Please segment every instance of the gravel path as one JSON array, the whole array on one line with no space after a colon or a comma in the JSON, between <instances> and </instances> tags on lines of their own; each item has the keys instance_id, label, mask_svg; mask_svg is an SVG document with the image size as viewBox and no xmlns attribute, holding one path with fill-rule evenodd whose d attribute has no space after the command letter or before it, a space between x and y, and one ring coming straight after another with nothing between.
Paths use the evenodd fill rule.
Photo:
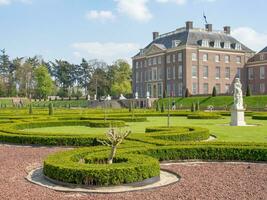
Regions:
<instances>
[{"instance_id":1,"label":"gravel path","mask_svg":"<svg viewBox=\"0 0 267 200\"><path fill-rule=\"evenodd\" d=\"M198 163L200 164L188 163L184 164L178 163L167 165L163 163L162 168L170 170L177 173L181 176L180 182L169 186L145 191L123 193L111 194L91 194L58 192L29 183L24 177L33 169L42 164L42 161L48 154L65 149L62 148L32 147L27 147L0 145L0 200L10 200L17 199L21 200L28 199L62 200L69 199L99 199L103 200L118 199L125 199L144 200L149 199L158 200L177 199L181 200L186 199L210 200L217 199L232 199L267 200L267 164L257 164L241 163L237 164L227 163Z\"/></svg>"}]
</instances>

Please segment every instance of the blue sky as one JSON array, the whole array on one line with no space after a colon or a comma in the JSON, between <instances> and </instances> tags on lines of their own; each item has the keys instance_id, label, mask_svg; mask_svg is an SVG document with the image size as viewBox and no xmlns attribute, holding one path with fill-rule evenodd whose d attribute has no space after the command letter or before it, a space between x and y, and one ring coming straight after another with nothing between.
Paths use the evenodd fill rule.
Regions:
<instances>
[{"instance_id":1,"label":"blue sky","mask_svg":"<svg viewBox=\"0 0 267 200\"><path fill-rule=\"evenodd\" d=\"M5 48L11 57L41 55L47 60L60 59L65 59L74 63L79 63L82 57L89 59L95 58L104 60L109 63L119 58L123 58L129 60L141 48L151 41L153 31L158 31L164 33L175 29L184 26L185 21L190 20L194 21L194 27L204 27L203 14L203 10L205 12L209 23L212 23L214 28L220 30L225 25L230 25L234 36L253 50L257 51L267 46L267 0L261 0L248 1L241 0L0 0L0 49Z\"/></svg>"}]
</instances>

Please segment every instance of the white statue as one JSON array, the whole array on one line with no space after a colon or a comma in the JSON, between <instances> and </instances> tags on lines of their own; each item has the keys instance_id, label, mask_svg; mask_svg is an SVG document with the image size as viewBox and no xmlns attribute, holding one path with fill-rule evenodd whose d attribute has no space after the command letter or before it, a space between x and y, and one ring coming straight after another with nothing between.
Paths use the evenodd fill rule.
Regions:
<instances>
[{"instance_id":1,"label":"white statue","mask_svg":"<svg viewBox=\"0 0 267 200\"><path fill-rule=\"evenodd\" d=\"M90 95L88 93L87 97L87 100L90 101Z\"/></svg>"},{"instance_id":2,"label":"white statue","mask_svg":"<svg viewBox=\"0 0 267 200\"><path fill-rule=\"evenodd\" d=\"M97 95L95 94L94 96L94 100L97 100Z\"/></svg>"},{"instance_id":3,"label":"white statue","mask_svg":"<svg viewBox=\"0 0 267 200\"><path fill-rule=\"evenodd\" d=\"M135 95L135 99L138 99L138 92L136 92Z\"/></svg>"},{"instance_id":4,"label":"white statue","mask_svg":"<svg viewBox=\"0 0 267 200\"><path fill-rule=\"evenodd\" d=\"M105 100L109 100L107 101L111 100L111 95L110 97L109 93Z\"/></svg>"},{"instance_id":5,"label":"white statue","mask_svg":"<svg viewBox=\"0 0 267 200\"><path fill-rule=\"evenodd\" d=\"M124 94L120 94L119 100L125 100L126 98L122 95Z\"/></svg>"},{"instance_id":6,"label":"white statue","mask_svg":"<svg viewBox=\"0 0 267 200\"><path fill-rule=\"evenodd\" d=\"M146 95L147 97L148 100L150 98L150 94L148 90Z\"/></svg>"},{"instance_id":7,"label":"white statue","mask_svg":"<svg viewBox=\"0 0 267 200\"><path fill-rule=\"evenodd\" d=\"M243 100L242 85L239 79L240 78L236 78L235 80L234 87L234 103L233 108L236 109L244 109L243 104Z\"/></svg>"}]
</instances>

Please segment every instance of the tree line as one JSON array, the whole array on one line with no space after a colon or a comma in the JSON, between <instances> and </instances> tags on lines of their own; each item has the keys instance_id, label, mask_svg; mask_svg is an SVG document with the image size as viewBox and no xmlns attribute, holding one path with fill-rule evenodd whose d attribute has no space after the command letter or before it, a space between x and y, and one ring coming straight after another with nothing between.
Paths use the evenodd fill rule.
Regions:
<instances>
[{"instance_id":1,"label":"tree line","mask_svg":"<svg viewBox=\"0 0 267 200\"><path fill-rule=\"evenodd\" d=\"M86 95L93 95L97 94L97 97L105 96L109 94L113 96L119 96L121 93L125 95L131 93L131 82L132 72L129 64L125 60L119 59L110 65L102 61L96 59L90 60L82 59L81 64L74 64L65 60L45 61L36 56L32 57L18 57L12 60L3 48L0 53L0 96L3 97L16 97L14 96L41 99L45 99L49 96L71 97L73 96L80 97L83 93Z\"/></svg>"}]
</instances>

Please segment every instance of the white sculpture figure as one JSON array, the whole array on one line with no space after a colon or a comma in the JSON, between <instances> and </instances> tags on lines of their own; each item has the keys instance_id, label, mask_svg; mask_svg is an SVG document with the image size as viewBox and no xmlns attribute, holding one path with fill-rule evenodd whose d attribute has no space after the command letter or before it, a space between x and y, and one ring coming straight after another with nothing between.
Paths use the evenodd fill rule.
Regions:
<instances>
[{"instance_id":1,"label":"white sculpture figure","mask_svg":"<svg viewBox=\"0 0 267 200\"><path fill-rule=\"evenodd\" d=\"M150 94L148 90L146 95L147 97L148 100L150 98Z\"/></svg>"},{"instance_id":2,"label":"white sculpture figure","mask_svg":"<svg viewBox=\"0 0 267 200\"><path fill-rule=\"evenodd\" d=\"M126 98L122 95L124 94L120 94L119 100L125 100Z\"/></svg>"},{"instance_id":3,"label":"white sculpture figure","mask_svg":"<svg viewBox=\"0 0 267 200\"><path fill-rule=\"evenodd\" d=\"M95 94L94 96L94 100L97 100L97 95Z\"/></svg>"},{"instance_id":4,"label":"white sculpture figure","mask_svg":"<svg viewBox=\"0 0 267 200\"><path fill-rule=\"evenodd\" d=\"M109 100L107 101L111 100L111 97L108 93L108 97L107 95L106 100Z\"/></svg>"},{"instance_id":5,"label":"white sculpture figure","mask_svg":"<svg viewBox=\"0 0 267 200\"><path fill-rule=\"evenodd\" d=\"M244 110L245 112L243 105L243 100L242 85L239 79L240 78L236 78L234 84L234 103L231 112L231 121L230 125L233 126L245 126L246 124L244 116Z\"/></svg>"},{"instance_id":6,"label":"white sculpture figure","mask_svg":"<svg viewBox=\"0 0 267 200\"><path fill-rule=\"evenodd\" d=\"M135 95L135 99L138 99L138 92L136 92Z\"/></svg>"},{"instance_id":7,"label":"white sculpture figure","mask_svg":"<svg viewBox=\"0 0 267 200\"><path fill-rule=\"evenodd\" d=\"M90 101L90 95L88 93L87 97L87 100Z\"/></svg>"},{"instance_id":8,"label":"white sculpture figure","mask_svg":"<svg viewBox=\"0 0 267 200\"><path fill-rule=\"evenodd\" d=\"M236 109L244 109L243 104L243 100L242 85L239 79L240 78L236 78L235 80L234 87L234 103L233 108Z\"/></svg>"}]
</instances>

